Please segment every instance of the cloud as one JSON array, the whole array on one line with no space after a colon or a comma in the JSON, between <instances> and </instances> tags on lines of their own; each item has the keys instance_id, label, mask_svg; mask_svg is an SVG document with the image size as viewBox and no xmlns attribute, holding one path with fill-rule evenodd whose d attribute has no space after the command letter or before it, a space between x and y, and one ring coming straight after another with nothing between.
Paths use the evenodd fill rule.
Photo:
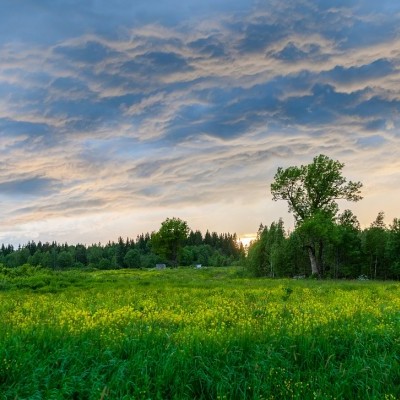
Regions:
<instances>
[{"instance_id":1,"label":"cloud","mask_svg":"<svg viewBox=\"0 0 400 400\"><path fill-rule=\"evenodd\" d=\"M32 135L35 136L40 136L45 135L49 133L49 128L47 124L30 122L28 121L21 121L5 118L0 118L0 129L4 135L15 136L13 135L22 136Z\"/></svg>"},{"instance_id":2,"label":"cloud","mask_svg":"<svg viewBox=\"0 0 400 400\"><path fill-rule=\"evenodd\" d=\"M89 41L79 46L58 46L53 49L54 53L61 55L65 58L69 59L69 61L81 63L85 65L92 65L106 60L111 57L115 57L118 53L96 41Z\"/></svg>"},{"instance_id":3,"label":"cloud","mask_svg":"<svg viewBox=\"0 0 400 400\"><path fill-rule=\"evenodd\" d=\"M46 196L53 192L60 184L58 181L44 177L27 177L0 182L0 194L4 196Z\"/></svg>"},{"instance_id":4,"label":"cloud","mask_svg":"<svg viewBox=\"0 0 400 400\"><path fill-rule=\"evenodd\" d=\"M204 57L216 58L220 58L226 56L224 44L216 37L212 35L208 37L203 37L195 40L191 42L187 43L187 46L195 51L200 55Z\"/></svg>"},{"instance_id":5,"label":"cloud","mask_svg":"<svg viewBox=\"0 0 400 400\"><path fill-rule=\"evenodd\" d=\"M121 69L122 72L135 75L137 74L143 77L158 77L167 74L172 74L189 71L191 68L187 61L183 57L176 53L172 52L148 52L138 56L133 59L122 64Z\"/></svg>"},{"instance_id":6,"label":"cloud","mask_svg":"<svg viewBox=\"0 0 400 400\"><path fill-rule=\"evenodd\" d=\"M308 46L304 50L299 47L293 42L288 42L283 49L276 53L272 54L272 56L280 60L288 62L295 62L307 59L316 59L316 55L320 54L321 48L318 44L312 44Z\"/></svg>"},{"instance_id":7,"label":"cloud","mask_svg":"<svg viewBox=\"0 0 400 400\"><path fill-rule=\"evenodd\" d=\"M277 24L262 20L251 23L245 24L242 29L244 30L244 35L243 39L239 42L238 49L243 52L247 53L265 51L269 47L278 41L282 40L284 38L288 35L288 31Z\"/></svg>"},{"instance_id":8,"label":"cloud","mask_svg":"<svg viewBox=\"0 0 400 400\"><path fill-rule=\"evenodd\" d=\"M10 229L25 223L67 217L93 218L110 213L149 213L154 210L210 207L221 203L227 214L233 198L240 204L259 203L267 197L268 185L277 167L308 162L315 154L324 153L354 165L352 169L372 187L379 181L365 170L365 164L377 171L385 171L397 158L400 102L400 57L398 33L400 7L389 1L308 1L231 2L226 0L180 3L170 0L161 3L154 0L139 3L122 0L110 4L104 0L84 4L75 0L71 2L27 2L22 10L10 3L2 10L0 34L0 193L6 200L0 216Z\"/></svg>"},{"instance_id":9,"label":"cloud","mask_svg":"<svg viewBox=\"0 0 400 400\"><path fill-rule=\"evenodd\" d=\"M337 66L331 70L321 75L334 82L345 84L356 82L372 82L376 79L385 78L390 75L396 73L396 68L392 61L385 59L378 59L367 65L355 66L348 68L341 66Z\"/></svg>"},{"instance_id":10,"label":"cloud","mask_svg":"<svg viewBox=\"0 0 400 400\"><path fill-rule=\"evenodd\" d=\"M381 145L385 143L385 139L382 136L378 135L374 135L372 136L360 138L358 140L358 144L363 147L376 147ZM370 129L373 130L378 130L376 129Z\"/></svg>"}]
</instances>

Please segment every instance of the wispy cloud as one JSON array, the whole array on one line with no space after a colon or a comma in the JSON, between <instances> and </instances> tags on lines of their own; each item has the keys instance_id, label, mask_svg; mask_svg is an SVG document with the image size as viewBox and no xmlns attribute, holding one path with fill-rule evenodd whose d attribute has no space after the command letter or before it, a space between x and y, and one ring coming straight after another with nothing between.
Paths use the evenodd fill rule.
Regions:
<instances>
[{"instance_id":1,"label":"wispy cloud","mask_svg":"<svg viewBox=\"0 0 400 400\"><path fill-rule=\"evenodd\" d=\"M61 218L71 229L73 218L98 218L111 212L147 215L161 215L158 210L196 209L200 215L212 205L241 216L240 206L268 202L268 187L277 166L308 162L315 154L322 152L350 164L354 178L364 181L368 193L377 201L385 181L385 195L398 196L398 178L394 166L398 164L400 93L400 7L390 1L281 1L270 0L266 2L190 1L183 5L172 0L162 3L151 1L139 4L126 1L86 3L78 2L37 2L25 0L21 7L9 1L1 5L0 30L0 184L2 239L28 236L33 225L42 228ZM237 222L238 233L253 231L248 222L241 217ZM280 215L265 215L249 206L249 213L260 219L277 219ZM226 224L224 211L219 221L223 230ZM71 240L79 240L79 235L71 232ZM365 211L361 219L373 218Z\"/></svg>"}]
</instances>

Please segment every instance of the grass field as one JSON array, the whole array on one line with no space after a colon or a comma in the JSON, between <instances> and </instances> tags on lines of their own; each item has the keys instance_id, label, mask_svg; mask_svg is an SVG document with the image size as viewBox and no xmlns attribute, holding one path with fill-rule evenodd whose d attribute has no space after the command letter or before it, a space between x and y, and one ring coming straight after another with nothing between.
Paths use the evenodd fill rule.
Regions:
<instances>
[{"instance_id":1,"label":"grass field","mask_svg":"<svg viewBox=\"0 0 400 400\"><path fill-rule=\"evenodd\" d=\"M276 280L245 278L239 268L180 269L157 271L134 271L130 270L81 272L77 271L55 272L23 268L12 272L4 270L0 275L0 399L392 399L400 399L400 284L392 282L353 282Z\"/></svg>"}]
</instances>

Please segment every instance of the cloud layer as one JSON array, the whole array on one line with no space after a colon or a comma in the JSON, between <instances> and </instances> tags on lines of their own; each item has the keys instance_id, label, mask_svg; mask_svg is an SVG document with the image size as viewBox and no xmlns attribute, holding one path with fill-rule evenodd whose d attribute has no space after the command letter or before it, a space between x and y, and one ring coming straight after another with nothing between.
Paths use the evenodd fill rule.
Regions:
<instances>
[{"instance_id":1,"label":"cloud layer","mask_svg":"<svg viewBox=\"0 0 400 400\"><path fill-rule=\"evenodd\" d=\"M25 0L22 5L7 1L1 5L0 27L0 198L2 202L0 237L1 241L22 241L52 233L55 239L74 241L108 240L119 228L112 222L129 215L130 227L120 225L121 234L133 235L143 230L156 229L154 217L163 218L181 212L200 229L235 230L240 234L256 230L259 222L268 222L280 217L281 205L259 206L271 201L268 188L277 167L309 162L315 154L323 153L346 163L348 177L365 182L366 209L353 207L364 223L369 223L382 208L395 218L395 207L384 199L399 196L400 35L400 7L392 1L270 1L265 2L189 1L183 5L173 0L159 2L101 1L87 3ZM81 234L72 227L83 225L82 220L94 227ZM103 221L100 235L98 221Z\"/></svg>"}]
</instances>

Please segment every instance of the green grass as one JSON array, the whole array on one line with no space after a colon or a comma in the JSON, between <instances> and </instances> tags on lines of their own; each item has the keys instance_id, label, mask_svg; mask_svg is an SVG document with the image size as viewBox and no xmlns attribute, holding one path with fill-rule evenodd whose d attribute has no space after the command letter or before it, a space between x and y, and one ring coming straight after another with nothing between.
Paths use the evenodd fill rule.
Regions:
<instances>
[{"instance_id":1,"label":"green grass","mask_svg":"<svg viewBox=\"0 0 400 400\"><path fill-rule=\"evenodd\" d=\"M400 399L400 284L393 282L362 282L269 280L245 277L242 268L181 269L157 271L72 271L58 272L26 269L12 273L3 270L0 278L0 399L335 399Z\"/></svg>"}]
</instances>

